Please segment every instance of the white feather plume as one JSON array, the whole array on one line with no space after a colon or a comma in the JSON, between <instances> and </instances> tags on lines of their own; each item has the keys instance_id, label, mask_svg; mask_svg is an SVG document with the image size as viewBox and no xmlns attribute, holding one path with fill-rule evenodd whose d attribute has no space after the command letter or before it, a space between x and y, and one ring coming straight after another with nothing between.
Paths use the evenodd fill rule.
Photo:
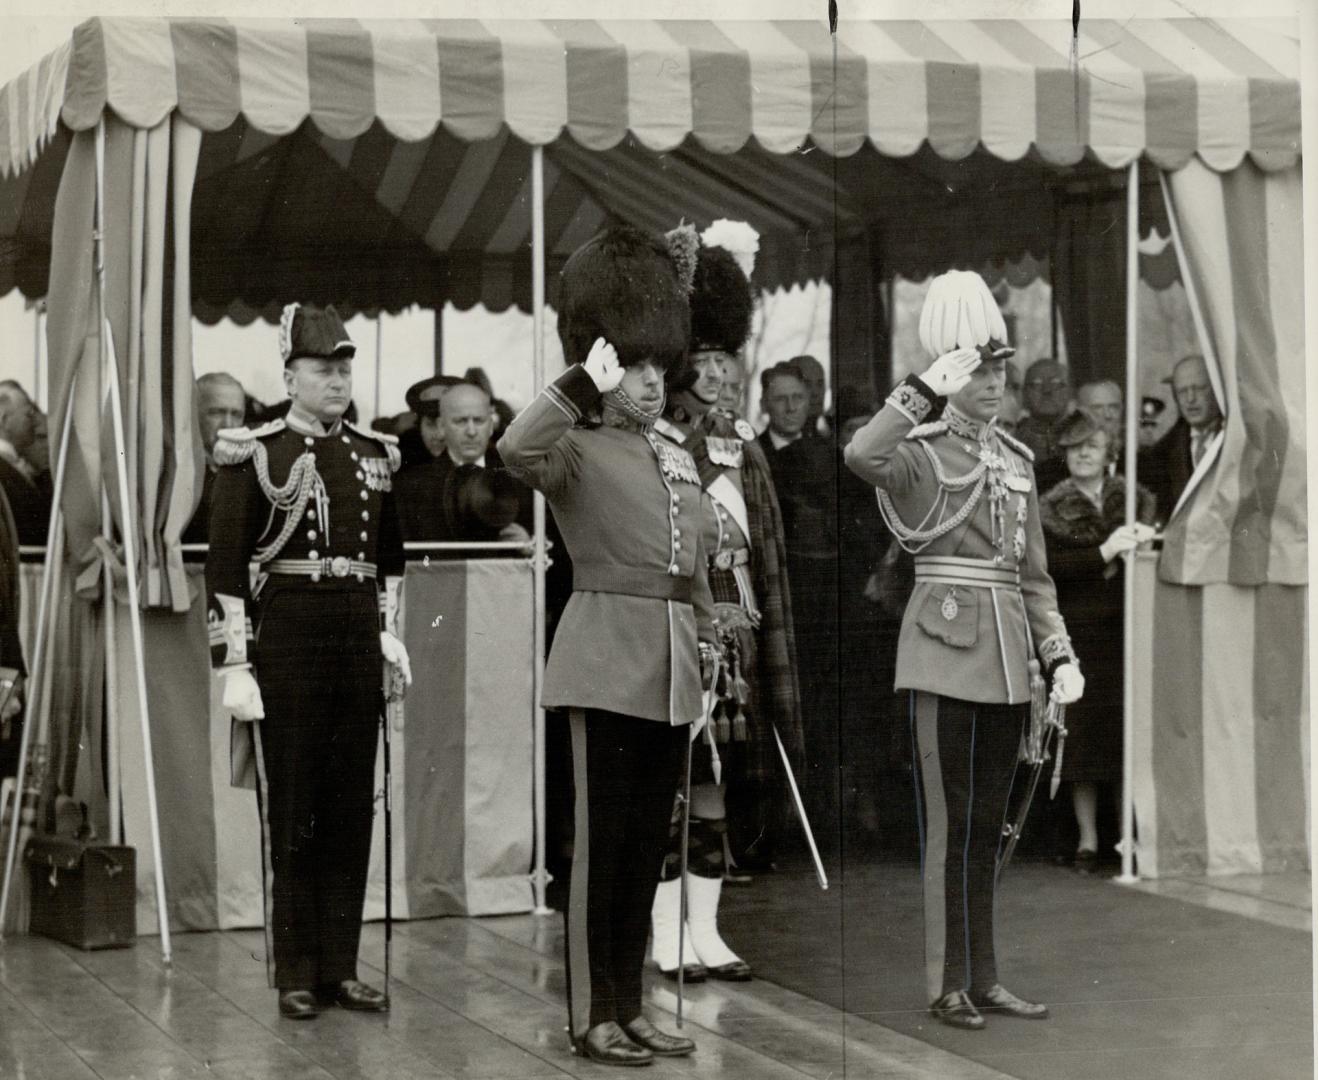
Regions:
<instances>
[{"instance_id":1,"label":"white feather plume","mask_svg":"<svg viewBox=\"0 0 1318 1080\"><path fill-rule=\"evenodd\" d=\"M1005 321L991 292L979 274L972 271L954 271L938 275L931 284L920 316L919 333L921 343L930 357L937 357L957 348L967 348L985 345L992 339L1007 345Z\"/></svg>"},{"instance_id":2,"label":"white feather plume","mask_svg":"<svg viewBox=\"0 0 1318 1080\"><path fill-rule=\"evenodd\" d=\"M279 328L279 335L278 339L281 359L287 362L292 350L292 325L300 304L295 301L286 305L282 311Z\"/></svg>"},{"instance_id":3,"label":"white feather plume","mask_svg":"<svg viewBox=\"0 0 1318 1080\"><path fill-rule=\"evenodd\" d=\"M732 255L749 281L752 275L759 246L759 233L747 222L728 219L717 219L705 230L700 234L703 247L722 247Z\"/></svg>"}]
</instances>

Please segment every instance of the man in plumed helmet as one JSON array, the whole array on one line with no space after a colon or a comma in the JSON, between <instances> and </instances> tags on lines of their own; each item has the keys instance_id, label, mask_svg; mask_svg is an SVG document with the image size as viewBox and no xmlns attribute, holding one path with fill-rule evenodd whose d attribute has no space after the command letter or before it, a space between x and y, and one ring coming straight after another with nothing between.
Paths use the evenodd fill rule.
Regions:
<instances>
[{"instance_id":1,"label":"man in plumed helmet","mask_svg":"<svg viewBox=\"0 0 1318 1080\"><path fill-rule=\"evenodd\" d=\"M919 338L934 362L893 389L884 407L846 446L845 463L876 490L882 514L900 544L915 555L915 585L907 605L898 641L896 687L910 691L923 853L926 979L931 1013L944 1024L974 1030L985 1027L984 1012L1030 1019L1046 1019L1048 1009L1009 993L998 980L994 936L997 859L1013 774L1032 698L1046 693L1038 670L1051 682L1051 696L1063 705L1079 699L1085 687L1048 572L1031 451L999 428L996 417L1004 397L1008 347L1004 321L988 288L976 273L952 271L934 279L922 311Z\"/></svg>"},{"instance_id":2,"label":"man in plumed helmet","mask_svg":"<svg viewBox=\"0 0 1318 1080\"><path fill-rule=\"evenodd\" d=\"M280 324L280 348L290 405L287 415L255 429L221 430L212 453L217 464L206 575L212 661L223 686L223 705L234 714L235 755L250 738L262 828L268 972L284 1018L311 1019L327 1004L360 1011L382 1011L389 1006L383 993L357 979L356 962L371 840L375 762L384 673L393 696L411 679L407 652L385 625L405 558L391 486L400 461L395 440L347 422L354 346L333 306L318 310L290 303ZM250 562L260 570L253 587L249 578Z\"/></svg>"},{"instance_id":3,"label":"man in plumed helmet","mask_svg":"<svg viewBox=\"0 0 1318 1080\"><path fill-rule=\"evenodd\" d=\"M781 805L785 789L779 776L774 727L788 746L799 751L802 735L783 527L769 466L749 424L718 406L725 360L736 358L750 333L753 301L748 271L753 267L754 230L744 223L718 220L699 237L689 225L673 231L670 242L696 247L696 267L691 295L691 339L688 366L670 380L670 398L657 430L692 453L701 478L701 529L715 611L721 662L714 690L718 703L693 755L690 821L687 926L681 935L680 833L675 826L653 910L653 956L662 973L674 978L685 960L686 981L750 979L750 967L725 943L716 924L719 899L729 861L728 804L734 794L746 824L765 829L770 806Z\"/></svg>"},{"instance_id":4,"label":"man in plumed helmet","mask_svg":"<svg viewBox=\"0 0 1318 1080\"><path fill-rule=\"evenodd\" d=\"M509 470L546 494L573 563L573 591L559 622L545 671L541 705L570 712L576 825L566 925L570 1033L575 1051L612 1066L646 1064L656 1055L688 1055L692 1041L661 1032L641 1014L642 972L650 912L692 724L702 717L702 682L712 670L715 635L701 531L701 479L691 454L654 430L665 401L664 375L685 358L690 326L686 277L661 240L628 227L603 232L570 256L561 274L558 331L568 368L513 421L497 446Z\"/></svg>"}]
</instances>

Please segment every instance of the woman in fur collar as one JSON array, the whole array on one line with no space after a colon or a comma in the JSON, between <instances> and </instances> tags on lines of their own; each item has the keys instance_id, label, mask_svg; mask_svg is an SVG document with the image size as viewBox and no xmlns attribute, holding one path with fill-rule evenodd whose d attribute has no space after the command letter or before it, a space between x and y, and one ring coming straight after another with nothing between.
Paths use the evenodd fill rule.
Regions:
<instances>
[{"instance_id":1,"label":"woman in fur collar","mask_svg":"<svg viewBox=\"0 0 1318 1080\"><path fill-rule=\"evenodd\" d=\"M1057 438L1069 475L1041 497L1040 507L1050 573L1056 585L1060 611L1069 629L1075 649L1085 660L1086 692L1084 698L1067 709L1068 736L1062 777L1069 782L1080 835L1075 867L1086 874L1093 871L1097 862L1097 796L1099 784L1120 786L1122 768L1123 648L1123 554L1153 537L1154 498L1146 488L1137 488L1137 524L1125 525L1125 478L1108 473L1115 445L1106 431L1084 412L1076 412L1064 424Z\"/></svg>"}]
</instances>

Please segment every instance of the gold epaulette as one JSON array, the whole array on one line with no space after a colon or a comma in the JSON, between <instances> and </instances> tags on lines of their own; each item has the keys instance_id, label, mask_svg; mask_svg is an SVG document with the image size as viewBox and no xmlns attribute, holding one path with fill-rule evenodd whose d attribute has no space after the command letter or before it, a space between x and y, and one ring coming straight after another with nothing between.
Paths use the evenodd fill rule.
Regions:
<instances>
[{"instance_id":1,"label":"gold epaulette","mask_svg":"<svg viewBox=\"0 0 1318 1080\"><path fill-rule=\"evenodd\" d=\"M915 426L904 436L908 440L929 438L946 433L949 429L947 422L942 420L938 420Z\"/></svg>"},{"instance_id":2,"label":"gold epaulette","mask_svg":"<svg viewBox=\"0 0 1318 1080\"><path fill-rule=\"evenodd\" d=\"M349 430L362 437L376 442L383 446L386 452L392 472L397 472L401 467L402 462L398 436L359 426L355 423L345 420L344 424Z\"/></svg>"},{"instance_id":3,"label":"gold epaulette","mask_svg":"<svg viewBox=\"0 0 1318 1080\"><path fill-rule=\"evenodd\" d=\"M998 434L1002 441L1022 455L1028 462L1033 463L1035 460L1035 455L1031 448L1015 436L1004 431L998 428Z\"/></svg>"},{"instance_id":4,"label":"gold epaulette","mask_svg":"<svg viewBox=\"0 0 1318 1080\"><path fill-rule=\"evenodd\" d=\"M279 433L286 427L284 418L277 418L253 429L243 428L222 429L217 434L217 438L212 453L214 461L219 465L238 465L247 461L254 455L258 439Z\"/></svg>"}]
</instances>

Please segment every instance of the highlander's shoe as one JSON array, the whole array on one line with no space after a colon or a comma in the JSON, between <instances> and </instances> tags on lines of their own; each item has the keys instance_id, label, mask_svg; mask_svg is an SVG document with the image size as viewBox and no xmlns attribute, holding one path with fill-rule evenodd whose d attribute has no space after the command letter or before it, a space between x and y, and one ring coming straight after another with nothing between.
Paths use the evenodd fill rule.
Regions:
<instances>
[{"instance_id":1,"label":"highlander's shoe","mask_svg":"<svg viewBox=\"0 0 1318 1080\"><path fill-rule=\"evenodd\" d=\"M335 986L324 988L321 992L322 1000L334 1003L347 1010L380 1012L389 1010L389 1002L383 992L365 983L355 980L345 980Z\"/></svg>"},{"instance_id":2,"label":"highlander's shoe","mask_svg":"<svg viewBox=\"0 0 1318 1080\"><path fill-rule=\"evenodd\" d=\"M979 1009L1025 1019L1047 1019L1050 1015L1047 1006L1026 1001L1015 996L998 983L987 990L971 992L970 999Z\"/></svg>"},{"instance_id":3,"label":"highlander's shoe","mask_svg":"<svg viewBox=\"0 0 1318 1080\"><path fill-rule=\"evenodd\" d=\"M683 977L684 985L703 983L707 978L709 974L708 970L702 965L694 963L690 963L685 966ZM677 982L678 972L676 968L671 969L659 968L661 974L670 980Z\"/></svg>"},{"instance_id":4,"label":"highlander's shoe","mask_svg":"<svg viewBox=\"0 0 1318 1080\"><path fill-rule=\"evenodd\" d=\"M953 991L936 1000L929 1008L930 1014L941 1022L949 1026L970 1030L982 1030L986 1023L965 991Z\"/></svg>"},{"instance_id":5,"label":"highlander's shoe","mask_svg":"<svg viewBox=\"0 0 1318 1080\"><path fill-rule=\"evenodd\" d=\"M573 1047L575 1052L601 1064L620 1066L642 1066L651 1064L653 1060L653 1051L633 1042L615 1021L607 1021L590 1028L580 1042L574 1040Z\"/></svg>"},{"instance_id":6,"label":"highlander's shoe","mask_svg":"<svg viewBox=\"0 0 1318 1080\"><path fill-rule=\"evenodd\" d=\"M315 994L309 990L289 990L279 992L278 1002L280 1015L285 1018L297 1020L308 1020L313 1019L320 1013L320 1006Z\"/></svg>"},{"instance_id":7,"label":"highlander's shoe","mask_svg":"<svg viewBox=\"0 0 1318 1080\"><path fill-rule=\"evenodd\" d=\"M691 1039L666 1033L660 1030L644 1016L640 1016L635 1019L622 1025L622 1029L632 1041L659 1056L686 1056L696 1049L695 1044Z\"/></svg>"},{"instance_id":8,"label":"highlander's shoe","mask_svg":"<svg viewBox=\"0 0 1318 1080\"><path fill-rule=\"evenodd\" d=\"M743 960L738 958L730 962L716 967L711 967L707 969L708 976L713 979L727 981L750 981L752 977L752 970L749 964Z\"/></svg>"}]
</instances>

